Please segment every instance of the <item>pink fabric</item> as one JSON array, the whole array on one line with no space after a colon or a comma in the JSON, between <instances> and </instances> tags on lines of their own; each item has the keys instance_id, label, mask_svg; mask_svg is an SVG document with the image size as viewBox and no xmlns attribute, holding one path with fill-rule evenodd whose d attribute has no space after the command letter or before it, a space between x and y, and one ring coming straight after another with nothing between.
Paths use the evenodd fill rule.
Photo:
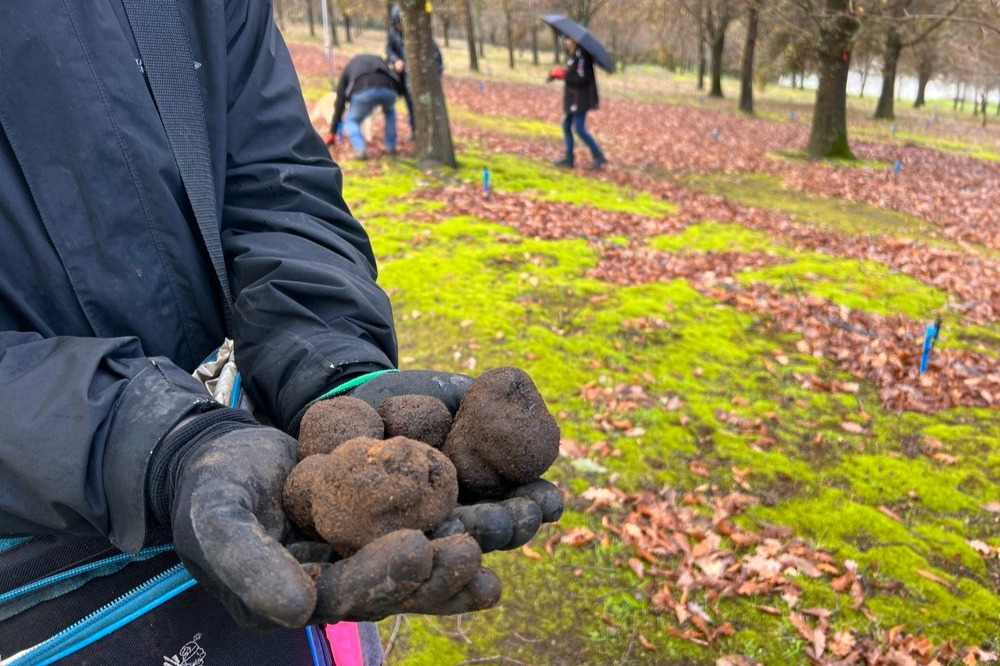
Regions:
<instances>
[{"instance_id":1,"label":"pink fabric","mask_svg":"<svg viewBox=\"0 0 1000 666\"><path fill-rule=\"evenodd\" d=\"M360 639L359 630L357 623L351 622L340 622L335 624L329 624L325 626L326 635L330 643L331 649L336 666L364 666L364 661Z\"/></svg>"}]
</instances>

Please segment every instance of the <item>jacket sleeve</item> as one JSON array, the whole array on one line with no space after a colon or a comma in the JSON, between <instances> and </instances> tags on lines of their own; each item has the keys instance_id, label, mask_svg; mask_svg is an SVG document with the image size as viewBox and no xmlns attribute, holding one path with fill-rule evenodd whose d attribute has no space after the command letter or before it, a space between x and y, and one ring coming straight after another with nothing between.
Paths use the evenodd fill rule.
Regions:
<instances>
[{"instance_id":1,"label":"jacket sleeve","mask_svg":"<svg viewBox=\"0 0 1000 666\"><path fill-rule=\"evenodd\" d=\"M229 46L227 69L240 80L229 80L227 135L227 164L222 220L222 240L235 301L233 333L236 359L241 368L248 393L278 427L289 429L299 411L308 403L347 378L374 370L396 367L397 348L389 299L376 283L376 264L367 234L350 213L341 195L342 175L310 123L289 53L271 18L270 2L250 2L245 24Z\"/></svg>"},{"instance_id":2,"label":"jacket sleeve","mask_svg":"<svg viewBox=\"0 0 1000 666\"><path fill-rule=\"evenodd\" d=\"M564 81L567 86L575 88L587 87L593 77L592 68L588 67L585 54L580 53L574 56L567 64L565 71Z\"/></svg>"},{"instance_id":3,"label":"jacket sleeve","mask_svg":"<svg viewBox=\"0 0 1000 666\"><path fill-rule=\"evenodd\" d=\"M105 535L121 550L134 551L141 546L145 533L146 505L144 495L145 473L150 454L167 432L188 413L215 405L199 382L164 358L147 358L136 338L46 338L33 332L0 332L0 422L0 534L67 533L81 535Z\"/></svg>"},{"instance_id":4,"label":"jacket sleeve","mask_svg":"<svg viewBox=\"0 0 1000 666\"><path fill-rule=\"evenodd\" d=\"M394 29L390 29L386 49L386 58L388 63L392 65L398 60L405 60L405 46L400 33Z\"/></svg>"},{"instance_id":5,"label":"jacket sleeve","mask_svg":"<svg viewBox=\"0 0 1000 666\"><path fill-rule=\"evenodd\" d=\"M331 133L335 133L342 120L347 101L347 90L349 79L351 75L349 63L341 73L336 90L336 100L330 128Z\"/></svg>"}]
</instances>

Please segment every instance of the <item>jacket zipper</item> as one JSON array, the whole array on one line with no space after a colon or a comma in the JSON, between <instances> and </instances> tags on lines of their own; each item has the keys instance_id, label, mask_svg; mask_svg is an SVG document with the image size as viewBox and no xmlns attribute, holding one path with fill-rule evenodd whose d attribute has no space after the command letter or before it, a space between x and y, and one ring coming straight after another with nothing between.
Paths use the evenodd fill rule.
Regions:
<instances>
[{"instance_id":1,"label":"jacket zipper","mask_svg":"<svg viewBox=\"0 0 1000 666\"><path fill-rule=\"evenodd\" d=\"M177 564L92 613L31 649L11 662L8 666L47 666L100 639L193 586L196 581L182 564Z\"/></svg>"},{"instance_id":2,"label":"jacket zipper","mask_svg":"<svg viewBox=\"0 0 1000 666\"><path fill-rule=\"evenodd\" d=\"M135 554L121 554L103 559L84 565L38 580L5 593L0 594L0 606L20 597L46 587L96 569L129 561L142 561L173 549L173 544L164 545L145 548Z\"/></svg>"}]
</instances>

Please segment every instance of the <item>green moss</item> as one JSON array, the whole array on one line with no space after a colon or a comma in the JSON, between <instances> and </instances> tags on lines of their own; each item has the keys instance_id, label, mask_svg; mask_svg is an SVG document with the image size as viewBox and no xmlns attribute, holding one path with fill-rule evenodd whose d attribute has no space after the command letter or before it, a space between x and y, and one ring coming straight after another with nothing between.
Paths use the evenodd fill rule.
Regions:
<instances>
[{"instance_id":1,"label":"green moss","mask_svg":"<svg viewBox=\"0 0 1000 666\"><path fill-rule=\"evenodd\" d=\"M956 247L955 243L945 240L933 224L912 216L846 200L812 196L785 187L778 177L760 174L733 174L715 173L690 176L686 182L690 186L755 207L787 212L801 222L844 233L863 235L888 235L908 237L945 247ZM873 173L874 178L882 175Z\"/></svg>"},{"instance_id":2,"label":"green moss","mask_svg":"<svg viewBox=\"0 0 1000 666\"><path fill-rule=\"evenodd\" d=\"M989 640L1000 603L981 560L964 541L973 537L1000 543L1000 530L983 507L1000 488L1000 418L996 410L955 410L935 415L889 413L879 406L876 388L863 382L858 395L804 390L802 375L849 380L831 361L795 353L796 335L771 333L760 316L735 310L697 292L684 280L624 287L586 277L600 257L583 239L544 241L523 237L509 226L470 217L456 217L434 224L411 221L414 210L427 204L409 195L440 183L403 163L346 167L346 198L372 235L381 270L380 282L394 300L402 368L430 368L475 374L491 366L515 364L530 372L568 437L585 450L602 440L614 454L591 453L591 472L561 457L547 476L571 492L566 513L558 526L545 528L531 545L537 551L560 531L582 526L601 533L600 513L587 513L582 491L611 483L625 491L656 490L666 484L684 490L707 484L733 489L732 467L749 468L750 491L762 502L737 520L748 529L775 522L857 564L867 582L903 583L898 593L867 587L867 603L884 627L905 622L907 629L971 644ZM668 634L675 617L650 612L648 597L655 580L639 580L622 563L635 554L613 538L577 548L555 542L554 555L535 560L516 552L487 555L486 562L507 583L504 600L499 608L454 620L411 616L398 635L390 664L454 663L500 655L528 663L617 663L631 647L629 664L712 664L722 653L748 654L767 664L803 662L805 644L785 618L765 616L755 606L781 604L772 597L723 599L719 608L737 632L707 649ZM743 278L819 294L855 308L923 319L944 305L942 294L875 264L799 250L724 220L693 225L679 234L650 239L650 246L666 251L768 250L789 263L743 274ZM555 187L582 206L601 207L607 195L596 182L512 156L475 152L462 156L461 177L477 183L482 166L490 163L496 186L541 197ZM620 384L640 384L650 402L613 415L642 430L610 430L594 417L608 406L585 401L580 389L589 383L613 389ZM836 594L823 579L803 581L802 607L819 606L838 610L834 620L863 630L871 627L846 595ZM736 182L766 204L783 209L803 196L782 191L777 181L753 178ZM837 202L808 200L798 212L819 224L843 224ZM997 328L948 326L949 344L991 344ZM951 466L925 456L924 437L934 437L958 461ZM620 206L649 215L660 202L630 191ZM869 435L849 435L839 425L864 409L869 418ZM639 632L655 644L657 652L642 651L634 640ZM692 459L707 464L709 479L691 472ZM951 589L915 573L919 569L942 577ZM760 425L748 430L733 422L731 414ZM920 221L907 220L906 232L921 231ZM902 524L879 510L881 505L901 516ZM892 217L892 234L906 225ZM382 623L383 641L393 626Z\"/></svg>"},{"instance_id":3,"label":"green moss","mask_svg":"<svg viewBox=\"0 0 1000 666\"><path fill-rule=\"evenodd\" d=\"M989 161L1000 161L1000 153L984 149L980 144L918 132L906 129L898 129L894 135L884 129L880 130L873 127L861 127L854 130L855 134L867 139L900 144L912 144L937 150L948 153Z\"/></svg>"},{"instance_id":4,"label":"green moss","mask_svg":"<svg viewBox=\"0 0 1000 666\"><path fill-rule=\"evenodd\" d=\"M745 282L768 282L794 294L808 293L823 297L850 308L868 311L889 316L902 314L918 321L932 321L937 314L946 311L947 295L908 276L893 272L882 263L840 258L825 254L802 252L791 263L779 264L741 273L740 278Z\"/></svg>"},{"instance_id":5,"label":"green moss","mask_svg":"<svg viewBox=\"0 0 1000 666\"><path fill-rule=\"evenodd\" d=\"M855 158L851 159L846 159L834 157L829 157L824 162L826 165L839 168L860 168L878 171L883 171L888 168L892 168L893 164L888 162L871 160L864 160ZM783 150L767 154L773 159L795 162L806 162L811 160L804 150Z\"/></svg>"},{"instance_id":6,"label":"green moss","mask_svg":"<svg viewBox=\"0 0 1000 666\"><path fill-rule=\"evenodd\" d=\"M449 108L449 116L457 121L474 125L484 129L518 136L531 137L558 138L562 136L562 130L558 125L527 118L519 118L470 112L457 107Z\"/></svg>"},{"instance_id":7,"label":"green moss","mask_svg":"<svg viewBox=\"0 0 1000 666\"><path fill-rule=\"evenodd\" d=\"M761 250L777 253L788 253L788 249L781 245L764 232L753 230L738 224L709 221L689 226L679 233L648 238L646 244L657 250L673 252L695 251L702 252L739 251L745 252Z\"/></svg>"},{"instance_id":8,"label":"green moss","mask_svg":"<svg viewBox=\"0 0 1000 666\"><path fill-rule=\"evenodd\" d=\"M606 181L583 177L534 160L502 153L475 151L469 151L461 155L459 177L468 182L481 183L484 168L490 168L492 187L498 191L529 192L535 197L543 200L563 202L610 211L631 213L653 217L669 215L676 211L676 205L642 192L627 189Z\"/></svg>"}]
</instances>

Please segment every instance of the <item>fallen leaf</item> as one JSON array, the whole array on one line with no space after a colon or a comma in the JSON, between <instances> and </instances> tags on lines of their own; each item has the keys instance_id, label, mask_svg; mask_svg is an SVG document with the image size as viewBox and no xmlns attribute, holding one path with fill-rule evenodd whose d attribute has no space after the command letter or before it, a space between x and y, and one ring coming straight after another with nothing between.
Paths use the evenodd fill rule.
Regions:
<instances>
[{"instance_id":1,"label":"fallen leaf","mask_svg":"<svg viewBox=\"0 0 1000 666\"><path fill-rule=\"evenodd\" d=\"M927 579L940 584L950 589L952 586L952 584L946 580L943 579L932 572L922 569L916 569L915 572L919 575Z\"/></svg>"}]
</instances>

